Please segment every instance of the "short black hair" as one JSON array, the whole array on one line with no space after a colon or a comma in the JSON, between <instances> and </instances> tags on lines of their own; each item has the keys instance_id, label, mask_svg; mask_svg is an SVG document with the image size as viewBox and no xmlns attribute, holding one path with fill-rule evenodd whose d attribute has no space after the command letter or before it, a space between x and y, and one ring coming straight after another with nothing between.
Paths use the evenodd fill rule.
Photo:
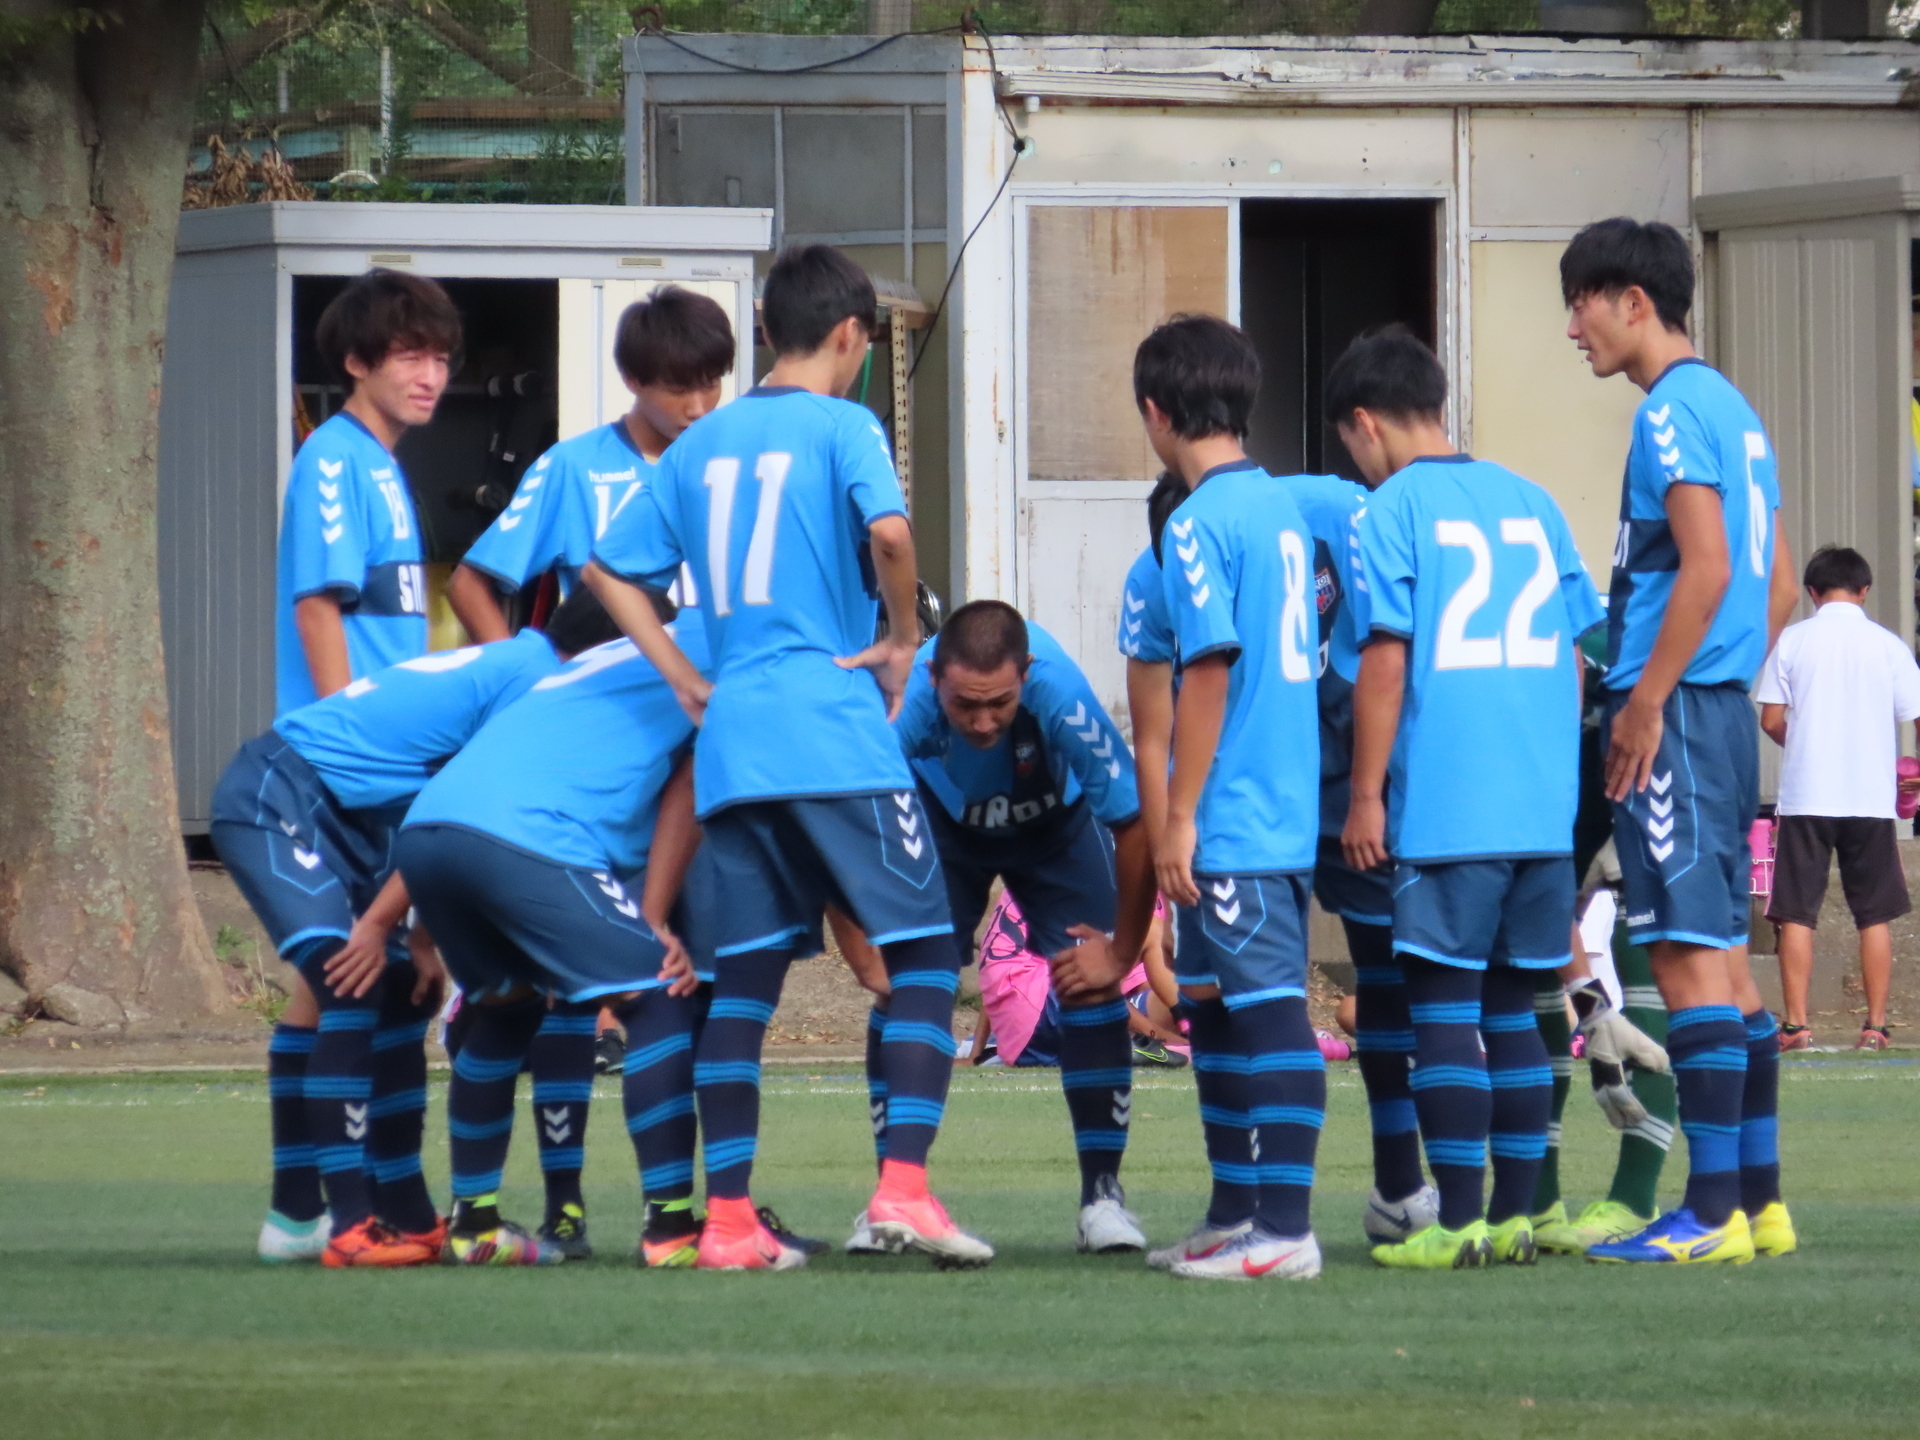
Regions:
<instances>
[{"instance_id":1,"label":"short black hair","mask_svg":"<svg viewBox=\"0 0 1920 1440\"><path fill-rule=\"evenodd\" d=\"M1639 287L1649 297L1661 322L1669 331L1683 331L1694 294L1695 279L1692 255L1685 238L1672 226L1662 222L1641 223L1625 216L1590 223L1578 231L1559 260L1563 298L1569 307L1596 293L1614 299L1631 287Z\"/></svg>"},{"instance_id":2,"label":"short black hair","mask_svg":"<svg viewBox=\"0 0 1920 1440\"><path fill-rule=\"evenodd\" d=\"M1030 650L1027 624L1016 608L999 600L976 600L956 608L938 632L931 667L937 678L953 663L979 673L993 673L1011 660L1023 675L1028 667Z\"/></svg>"},{"instance_id":3,"label":"short black hair","mask_svg":"<svg viewBox=\"0 0 1920 1440\"><path fill-rule=\"evenodd\" d=\"M836 248L820 243L784 249L769 270L764 284L762 321L768 342L777 355L810 354L820 348L835 327L851 316L859 321L870 337L878 328L877 300L871 279L863 269Z\"/></svg>"},{"instance_id":4,"label":"short black hair","mask_svg":"<svg viewBox=\"0 0 1920 1440\"><path fill-rule=\"evenodd\" d=\"M1415 419L1439 421L1444 413L1449 388L1445 371L1433 351L1404 325L1397 323L1368 331L1355 338L1330 369L1324 387L1324 410L1327 421L1336 426L1351 423L1355 411L1361 409L1402 422Z\"/></svg>"},{"instance_id":5,"label":"short black hair","mask_svg":"<svg viewBox=\"0 0 1920 1440\"><path fill-rule=\"evenodd\" d=\"M639 386L661 386L674 391L702 390L716 384L733 369L736 356L735 337L725 310L713 299L676 285L666 285L625 309L620 318L613 347L615 363L623 377Z\"/></svg>"},{"instance_id":6,"label":"short black hair","mask_svg":"<svg viewBox=\"0 0 1920 1440\"><path fill-rule=\"evenodd\" d=\"M1249 431L1252 410L1261 382L1261 366L1255 346L1245 332L1214 315L1178 313L1152 331L1137 347L1132 375L1137 406L1143 411L1149 398L1168 417L1176 435L1188 440L1223 434L1243 439Z\"/></svg>"},{"instance_id":7,"label":"short black hair","mask_svg":"<svg viewBox=\"0 0 1920 1440\"><path fill-rule=\"evenodd\" d=\"M1151 543L1156 562L1161 559L1162 537L1167 521L1188 496L1189 492L1185 484L1170 472L1162 471L1147 499L1148 520Z\"/></svg>"},{"instance_id":8,"label":"short black hair","mask_svg":"<svg viewBox=\"0 0 1920 1440\"><path fill-rule=\"evenodd\" d=\"M454 357L461 350L463 334L460 314L443 288L431 279L378 267L352 279L326 307L316 326L315 343L323 359L340 376L350 378L345 364L350 355L371 370L378 367L396 349L423 349Z\"/></svg>"},{"instance_id":9,"label":"short black hair","mask_svg":"<svg viewBox=\"0 0 1920 1440\"><path fill-rule=\"evenodd\" d=\"M552 612L543 628L548 640L556 650L572 656L620 638L623 633L591 589L582 584ZM670 623L677 612L666 596L647 589L647 594L663 623Z\"/></svg>"},{"instance_id":10,"label":"short black hair","mask_svg":"<svg viewBox=\"0 0 1920 1440\"><path fill-rule=\"evenodd\" d=\"M1817 594L1840 590L1858 593L1866 590L1873 582L1872 570L1866 558L1852 548L1827 544L1817 549L1809 559L1803 574L1803 581L1807 589Z\"/></svg>"}]
</instances>

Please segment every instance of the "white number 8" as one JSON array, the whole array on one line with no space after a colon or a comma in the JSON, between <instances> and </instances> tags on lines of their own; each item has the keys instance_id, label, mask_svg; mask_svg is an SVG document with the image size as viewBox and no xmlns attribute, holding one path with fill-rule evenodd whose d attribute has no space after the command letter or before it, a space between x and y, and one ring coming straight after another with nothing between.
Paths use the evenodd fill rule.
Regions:
<instances>
[{"instance_id":1,"label":"white number 8","mask_svg":"<svg viewBox=\"0 0 1920 1440\"><path fill-rule=\"evenodd\" d=\"M1282 530L1278 538L1283 564L1285 594L1281 618L1281 652L1282 674L1287 681L1306 681L1313 678L1313 667L1309 643L1306 586L1308 570L1305 547L1300 535L1290 530Z\"/></svg>"}]
</instances>

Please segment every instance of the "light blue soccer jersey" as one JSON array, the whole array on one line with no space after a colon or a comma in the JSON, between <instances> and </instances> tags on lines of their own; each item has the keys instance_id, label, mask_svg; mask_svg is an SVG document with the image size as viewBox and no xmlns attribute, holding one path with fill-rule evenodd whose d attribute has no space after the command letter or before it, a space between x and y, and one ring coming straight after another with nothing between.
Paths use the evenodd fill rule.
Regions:
<instances>
[{"instance_id":1,"label":"light blue soccer jersey","mask_svg":"<svg viewBox=\"0 0 1920 1440\"><path fill-rule=\"evenodd\" d=\"M1147 663L1168 664L1176 659L1173 630L1167 607L1160 564L1150 544L1134 561L1126 577L1117 634L1117 645L1121 655Z\"/></svg>"},{"instance_id":2,"label":"light blue soccer jersey","mask_svg":"<svg viewBox=\"0 0 1920 1440\"><path fill-rule=\"evenodd\" d=\"M895 730L914 771L956 823L989 836L1011 834L1086 796L1096 818L1113 827L1135 819L1140 811L1133 757L1078 666L1046 630L1028 621L1031 661L1020 699L1020 716L993 747L981 751L954 733L939 702L930 667L936 641L927 641L918 653Z\"/></svg>"},{"instance_id":3,"label":"light blue soccer jersey","mask_svg":"<svg viewBox=\"0 0 1920 1440\"><path fill-rule=\"evenodd\" d=\"M1695 685L1751 684L1765 658L1768 635L1768 597L1774 545L1774 514L1781 500L1774 453L1759 417L1731 381L1700 360L1685 359L1668 368L1638 407L1627 461L1610 591L1607 687L1629 690L1637 681L1652 651L1678 571L1679 555L1664 509L1669 486L1682 483L1710 486L1721 496L1732 576L1715 617L1681 680Z\"/></svg>"},{"instance_id":4,"label":"light blue soccer jersey","mask_svg":"<svg viewBox=\"0 0 1920 1440\"><path fill-rule=\"evenodd\" d=\"M1194 871L1212 874L1258 874L1307 870L1314 864L1318 833L1319 751L1316 681L1318 642L1313 616L1313 539L1288 488L1248 460L1209 470L1170 519L1163 536L1164 590L1183 667L1214 654L1230 659L1227 705L1219 745L1199 803Z\"/></svg>"},{"instance_id":5,"label":"light blue soccer jersey","mask_svg":"<svg viewBox=\"0 0 1920 1440\"><path fill-rule=\"evenodd\" d=\"M422 790L405 823L455 825L483 833L552 862L629 877L643 869L649 852L663 788L696 733L666 681L628 640L621 639L584 652L533 684L521 700L500 713ZM700 627L689 615L670 628L691 661L705 672L708 663Z\"/></svg>"},{"instance_id":6,"label":"light blue soccer jersey","mask_svg":"<svg viewBox=\"0 0 1920 1440\"><path fill-rule=\"evenodd\" d=\"M643 493L656 468L634 445L624 420L617 420L551 446L524 474L510 504L468 550L462 561L516 591L546 571L558 569L562 599L575 590L598 537Z\"/></svg>"},{"instance_id":7,"label":"light blue soccer jersey","mask_svg":"<svg viewBox=\"0 0 1920 1440\"><path fill-rule=\"evenodd\" d=\"M279 718L273 727L319 774L339 803L351 809L382 808L404 803L496 713L561 664L543 633L530 629L509 640L424 655L359 678L340 691Z\"/></svg>"},{"instance_id":8,"label":"light blue soccer jersey","mask_svg":"<svg viewBox=\"0 0 1920 1440\"><path fill-rule=\"evenodd\" d=\"M322 593L340 603L352 679L427 652L427 599L418 522L408 484L395 458L357 419L342 411L315 429L297 452L283 502L278 557L276 632L276 715L283 715L318 698L293 616L296 601Z\"/></svg>"},{"instance_id":9,"label":"light blue soccer jersey","mask_svg":"<svg viewBox=\"0 0 1920 1440\"><path fill-rule=\"evenodd\" d=\"M663 591L687 562L694 572L716 675L695 760L696 796L702 816L738 802L906 789L912 781L873 675L834 664L872 645L878 612L867 530L876 519L905 511L886 440L871 412L856 404L788 387L761 387L694 423L663 456L652 485L611 525L594 549L597 561L614 574Z\"/></svg>"},{"instance_id":10,"label":"light blue soccer jersey","mask_svg":"<svg viewBox=\"0 0 1920 1440\"><path fill-rule=\"evenodd\" d=\"M1461 454L1414 461L1376 489L1357 525L1361 569L1355 591L1356 622L1373 639L1390 636L1410 642L1404 699L1389 774L1389 847L1396 859L1417 862L1569 855L1577 800L1580 691L1575 645L1605 615L1559 508L1546 491L1496 464Z\"/></svg>"}]
</instances>

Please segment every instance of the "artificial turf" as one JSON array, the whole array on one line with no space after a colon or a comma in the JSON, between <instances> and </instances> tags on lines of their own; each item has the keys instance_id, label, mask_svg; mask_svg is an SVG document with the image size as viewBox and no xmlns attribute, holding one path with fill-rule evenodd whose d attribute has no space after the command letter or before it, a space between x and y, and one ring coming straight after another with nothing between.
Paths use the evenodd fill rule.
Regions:
<instances>
[{"instance_id":1,"label":"artificial turf","mask_svg":"<svg viewBox=\"0 0 1920 1440\"><path fill-rule=\"evenodd\" d=\"M825 1258L801 1274L724 1276L636 1270L629 1261L640 1209L614 1085L598 1085L586 1182L597 1260L556 1270L341 1272L259 1266L250 1247L265 1201L265 1084L256 1076L0 1078L0 1418L22 1440L85 1437L625 1436L863 1436L1664 1437L1907 1436L1916 1430L1920 1323L1920 1146L1920 1062L1898 1056L1788 1061L1781 1088L1787 1185L1804 1250L1744 1267L1632 1270L1559 1260L1487 1273L1387 1274L1368 1264L1357 1222L1368 1179L1365 1105L1353 1067L1334 1067L1315 1214L1328 1268L1319 1282L1197 1285L1146 1272L1137 1257L1082 1257L1071 1250L1076 1196L1065 1111L1052 1072L960 1072L934 1160L935 1182L958 1220L993 1239L1001 1254L988 1272L939 1275L920 1260ZM842 1239L872 1173L863 1088L856 1074L770 1069L756 1194L802 1231ZM1134 1104L1128 1197L1157 1243L1172 1240L1196 1218L1205 1189L1193 1090L1186 1076L1145 1072ZM1573 1202L1603 1190L1613 1146L1597 1110L1577 1092L1569 1109L1564 1169ZM524 1104L504 1208L537 1223L538 1181ZM429 1175L445 1194L442 1084L429 1119Z\"/></svg>"}]
</instances>

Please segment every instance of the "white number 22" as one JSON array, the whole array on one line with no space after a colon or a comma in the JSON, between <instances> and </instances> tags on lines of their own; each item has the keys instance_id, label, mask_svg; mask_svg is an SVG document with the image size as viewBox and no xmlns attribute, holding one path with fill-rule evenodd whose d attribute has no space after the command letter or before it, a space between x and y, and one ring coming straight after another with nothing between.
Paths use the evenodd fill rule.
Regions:
<instances>
[{"instance_id":1,"label":"white number 22","mask_svg":"<svg viewBox=\"0 0 1920 1440\"><path fill-rule=\"evenodd\" d=\"M1465 632L1470 619L1492 595L1492 556L1487 538L1474 522L1441 520L1434 523L1437 544L1467 549L1471 560L1471 572L1448 602L1441 616L1434 661L1436 670L1501 667L1552 667L1557 662L1559 631L1543 638L1531 634L1534 615L1556 589L1557 575L1552 550L1539 518L1504 518L1499 526L1504 544L1533 547L1538 557L1535 571L1512 602L1502 635L1468 639Z\"/></svg>"},{"instance_id":2,"label":"white number 22","mask_svg":"<svg viewBox=\"0 0 1920 1440\"><path fill-rule=\"evenodd\" d=\"M792 460L790 453L770 452L758 456L753 472L760 485L758 503L741 579L740 600L745 605L765 605L771 601L771 578L778 527L781 494ZM729 573L732 516L741 463L736 457L716 457L708 462L703 478L710 491L707 556L713 613L722 617L732 613L732 593Z\"/></svg>"}]
</instances>

